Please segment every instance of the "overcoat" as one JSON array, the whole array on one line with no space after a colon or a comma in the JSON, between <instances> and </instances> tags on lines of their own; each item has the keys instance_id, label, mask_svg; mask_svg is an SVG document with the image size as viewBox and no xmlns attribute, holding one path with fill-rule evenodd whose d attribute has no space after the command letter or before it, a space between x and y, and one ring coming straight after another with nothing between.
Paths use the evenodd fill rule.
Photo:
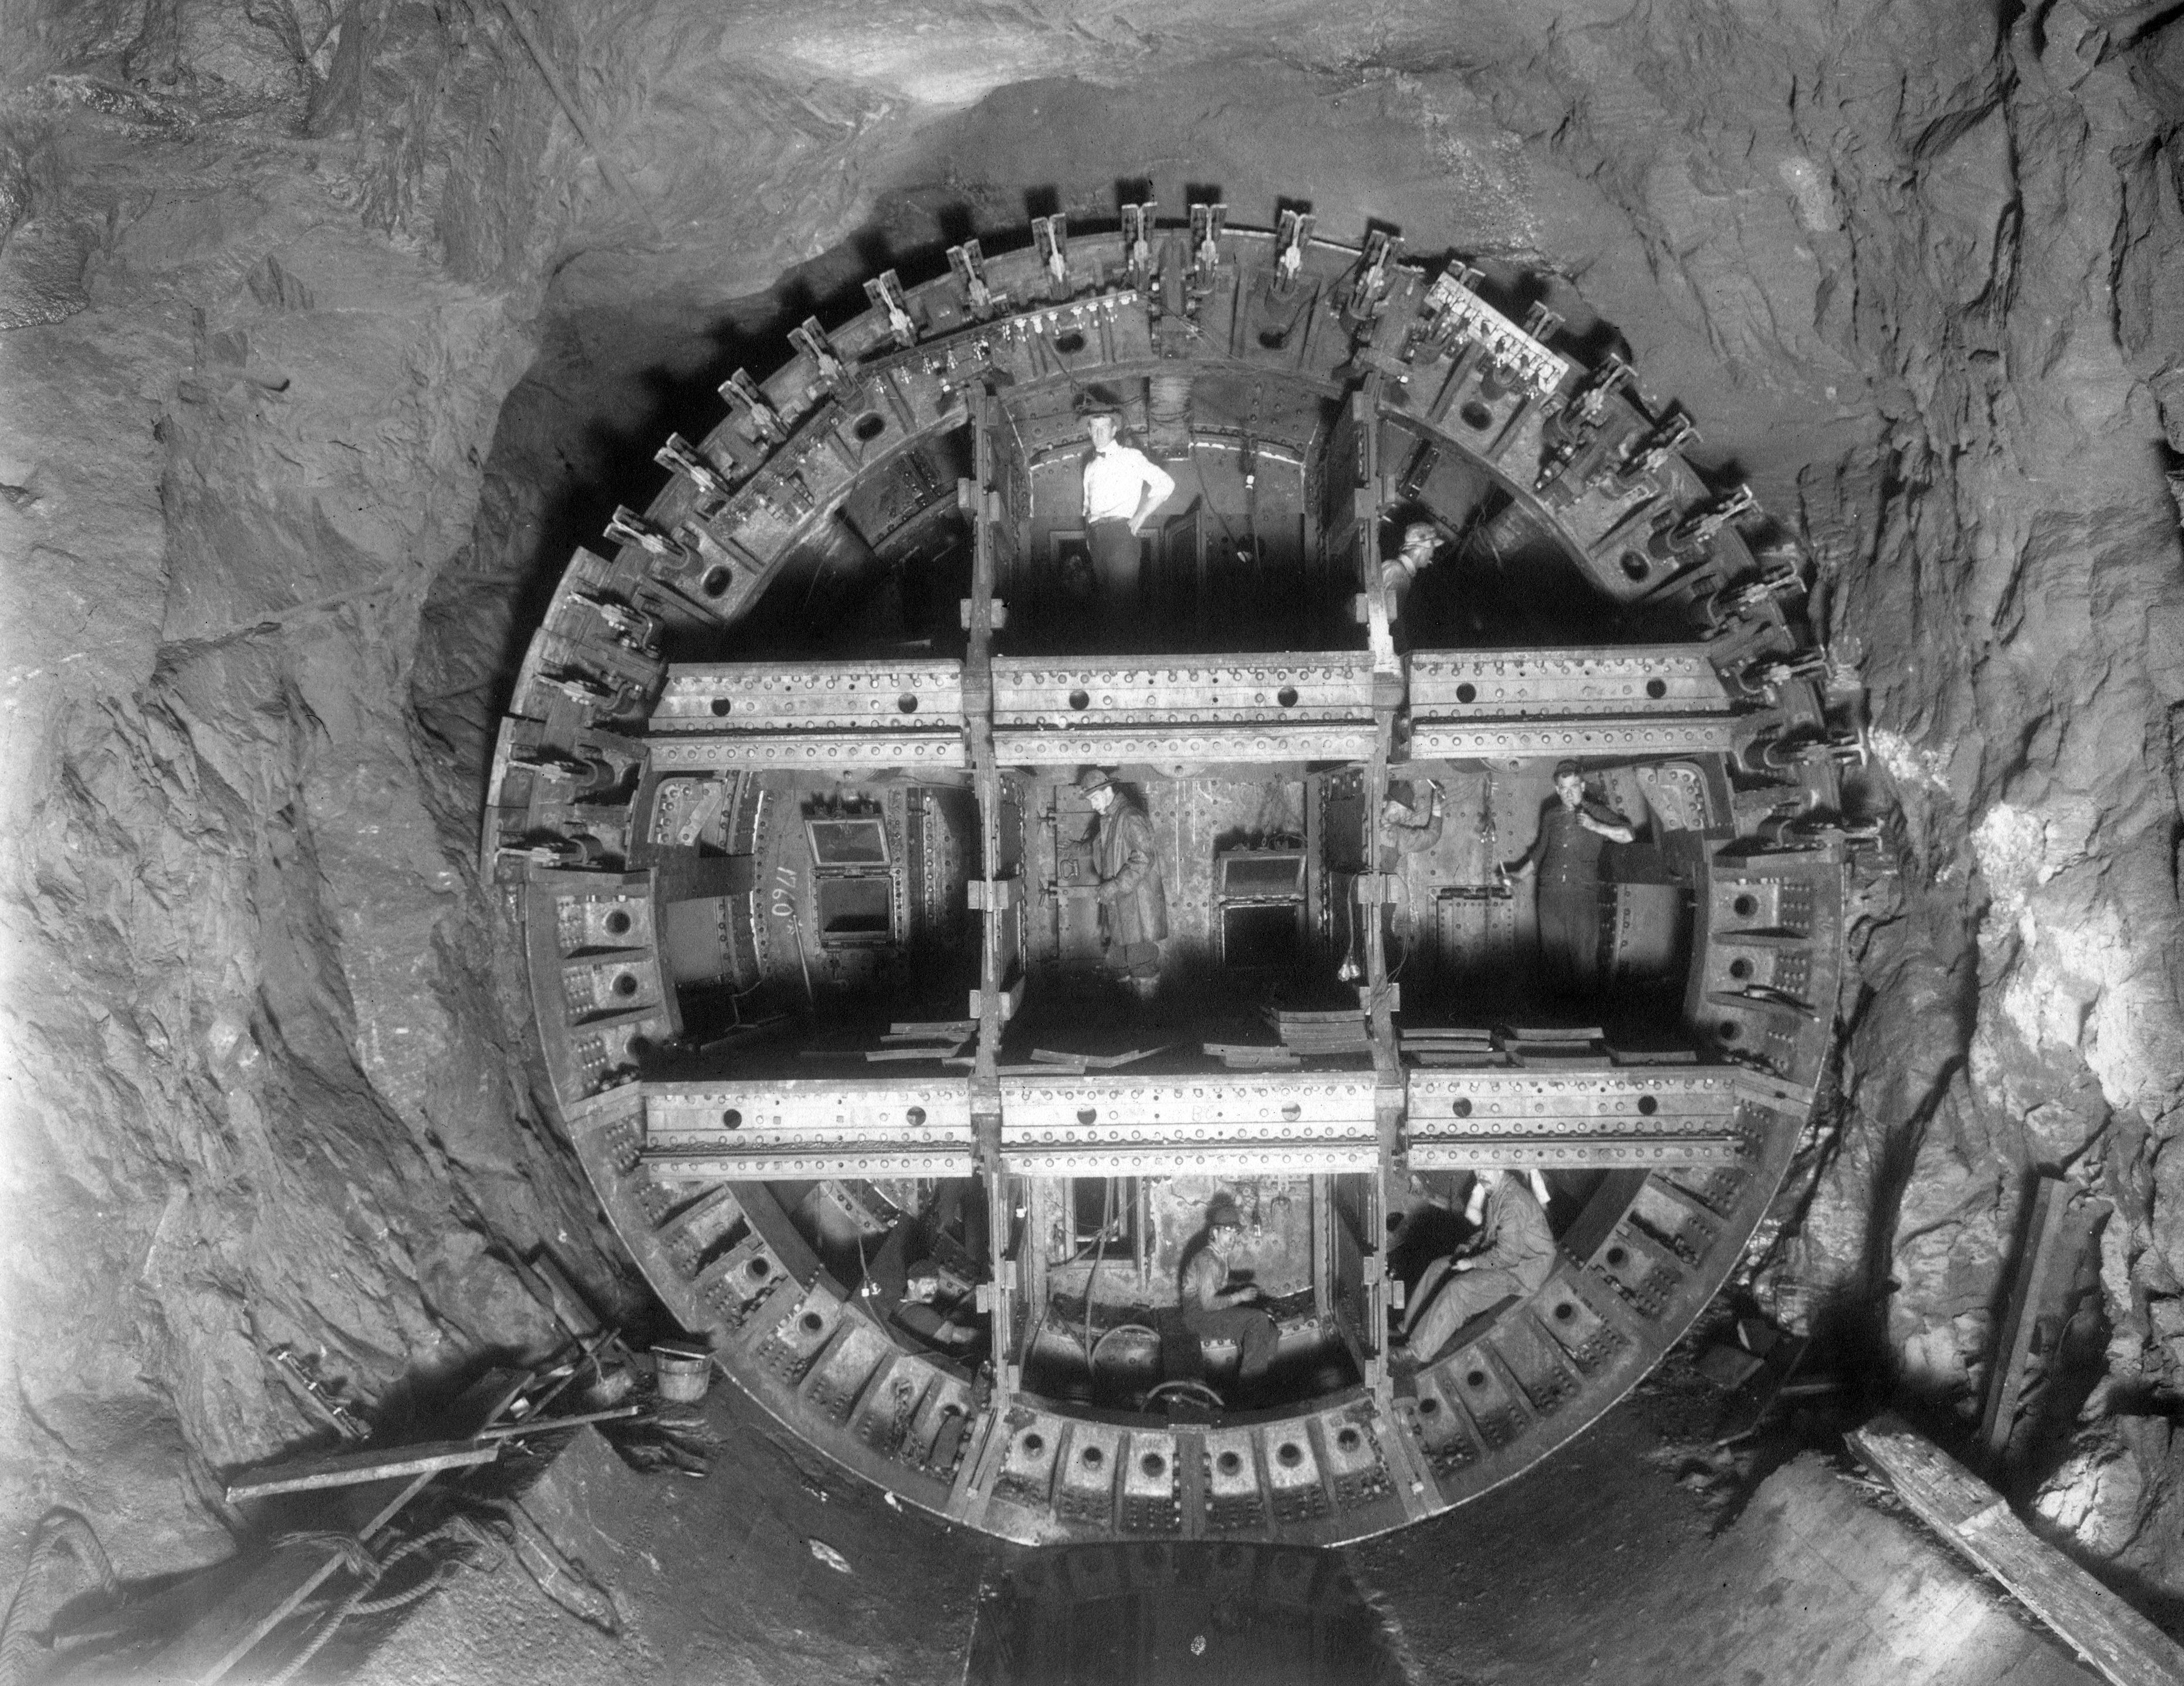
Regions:
<instances>
[{"instance_id":1,"label":"overcoat","mask_svg":"<svg viewBox=\"0 0 2184 1686\"><path fill-rule=\"evenodd\" d=\"M1163 878L1148 816L1127 798L1119 797L1100 820L1091 852L1107 943L1118 949L1165 940L1169 934Z\"/></svg>"},{"instance_id":2,"label":"overcoat","mask_svg":"<svg viewBox=\"0 0 2184 1686\"><path fill-rule=\"evenodd\" d=\"M1487 1196L1482 1225L1483 1244L1467 1255L1471 1267L1462 1271L1442 1269L1439 1262L1422 1277L1413 1300L1424 1306L1411 1327L1410 1348L1421 1360L1429 1361L1464 1323L1507 1298L1528 1296L1537 1290L1552 1273L1556 1258L1555 1243L1546 1215L1523 1177L1504 1176Z\"/></svg>"}]
</instances>

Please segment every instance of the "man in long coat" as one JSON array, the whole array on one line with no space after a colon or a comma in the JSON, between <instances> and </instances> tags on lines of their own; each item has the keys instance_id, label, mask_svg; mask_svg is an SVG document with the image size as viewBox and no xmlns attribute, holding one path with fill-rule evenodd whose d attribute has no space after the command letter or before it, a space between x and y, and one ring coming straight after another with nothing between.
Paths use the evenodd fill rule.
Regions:
<instances>
[{"instance_id":1,"label":"man in long coat","mask_svg":"<svg viewBox=\"0 0 2184 1686\"><path fill-rule=\"evenodd\" d=\"M1158 982L1162 944L1168 934L1164 882L1149 819L1142 809L1124 796L1105 771L1088 768L1078 776L1078 787L1099 817L1090 843L1089 864L1100 905L1102 934L1109 965L1142 995L1150 997Z\"/></svg>"}]
</instances>

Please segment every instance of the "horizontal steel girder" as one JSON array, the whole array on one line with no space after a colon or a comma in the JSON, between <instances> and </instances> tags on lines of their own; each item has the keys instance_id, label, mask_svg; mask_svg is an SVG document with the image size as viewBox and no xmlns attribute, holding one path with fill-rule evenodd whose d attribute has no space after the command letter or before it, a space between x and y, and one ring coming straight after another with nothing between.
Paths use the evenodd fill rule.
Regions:
<instances>
[{"instance_id":1,"label":"horizontal steel girder","mask_svg":"<svg viewBox=\"0 0 2184 1686\"><path fill-rule=\"evenodd\" d=\"M747 1083L650 1084L644 1086L644 1159L654 1177L664 1180L760 1180L846 1176L869 1177L969 1176L974 1169L967 1086L963 1082L841 1083L800 1078Z\"/></svg>"},{"instance_id":2,"label":"horizontal steel girder","mask_svg":"<svg viewBox=\"0 0 2184 1686\"><path fill-rule=\"evenodd\" d=\"M1226 728L1181 725L1167 729L1117 727L1074 732L996 730L994 751L998 762L1008 767L1134 761L1259 764L1313 760L1358 761L1371 755L1374 734L1371 722L1341 725L1287 724Z\"/></svg>"},{"instance_id":3,"label":"horizontal steel girder","mask_svg":"<svg viewBox=\"0 0 2184 1686\"><path fill-rule=\"evenodd\" d=\"M1652 1069L1545 1076L1533 1072L1486 1071L1419 1072L1410 1077L1406 1126L1412 1169L1462 1169L1496 1163L1567 1170L1733 1162L1748 1149L1737 1119L1742 1097L1730 1071Z\"/></svg>"},{"instance_id":4,"label":"horizontal steel girder","mask_svg":"<svg viewBox=\"0 0 2184 1686\"><path fill-rule=\"evenodd\" d=\"M1730 712L1734 704L1704 647L1685 643L1650 646L1464 651L1420 650L1408 659L1408 699L1414 716L1457 721L1533 716L1691 715Z\"/></svg>"},{"instance_id":5,"label":"horizontal steel girder","mask_svg":"<svg viewBox=\"0 0 2184 1686\"><path fill-rule=\"evenodd\" d=\"M1366 760L1373 749L1373 676L1365 652L1167 659L1003 659L994 663L991 719L997 762L1018 767L1132 762L1269 764ZM1407 666L1412 759L1668 755L1733 752L1737 739L1733 702L1700 646L1414 653ZM660 771L960 769L967 765L966 704L958 664L827 663L788 670L767 664L713 664L673 667L650 723L652 761Z\"/></svg>"},{"instance_id":6,"label":"horizontal steel girder","mask_svg":"<svg viewBox=\"0 0 2184 1686\"><path fill-rule=\"evenodd\" d=\"M1336 651L1301 655L1254 654L1165 659L1139 656L1095 661L1029 658L998 659L993 664L994 718L996 728L1078 729L1116 725L1212 726L1300 722L1372 721L1373 682L1368 653Z\"/></svg>"},{"instance_id":7,"label":"horizontal steel girder","mask_svg":"<svg viewBox=\"0 0 2184 1686\"><path fill-rule=\"evenodd\" d=\"M872 770L900 767L961 769L970 760L962 733L959 731L867 731L755 732L692 735L682 740L655 739L651 749L652 764L662 771L807 768Z\"/></svg>"},{"instance_id":8,"label":"horizontal steel girder","mask_svg":"<svg viewBox=\"0 0 2184 1686\"><path fill-rule=\"evenodd\" d=\"M864 662L697 664L672 665L650 720L652 732L718 734L856 732L960 732L963 725L961 664L941 661L911 665Z\"/></svg>"},{"instance_id":9,"label":"horizontal steel girder","mask_svg":"<svg viewBox=\"0 0 2184 1686\"><path fill-rule=\"evenodd\" d=\"M1669 717L1641 715L1464 721L1437 720L1414 721L1409 748L1412 760L1678 755L1730 752L1736 747L1733 719L1728 715Z\"/></svg>"},{"instance_id":10,"label":"horizontal steel girder","mask_svg":"<svg viewBox=\"0 0 2184 1686\"><path fill-rule=\"evenodd\" d=\"M1288 1074L1277 1082L1214 1077L1003 1079L1000 1139L1003 1167L1017 1174L1045 1176L1372 1171L1379 1162L1374 1084L1368 1076ZM1725 1070L1704 1071L1615 1071L1551 1077L1508 1070L1412 1074L1407 1099L1412 1166L1423 1170L1502 1163L1568 1169L1731 1162L1747 1151L1747 1130L1737 1117L1747 1088ZM976 1164L966 1081L860 1085L783 1079L748 1084L645 1085L644 1160L652 1177L666 1180L761 1180L830 1177L970 1176Z\"/></svg>"}]
</instances>

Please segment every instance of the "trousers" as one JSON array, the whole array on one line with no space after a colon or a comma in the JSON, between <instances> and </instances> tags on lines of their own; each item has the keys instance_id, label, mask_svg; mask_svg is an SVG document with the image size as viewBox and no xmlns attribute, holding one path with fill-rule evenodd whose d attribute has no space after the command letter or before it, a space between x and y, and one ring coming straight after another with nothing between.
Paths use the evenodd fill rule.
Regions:
<instances>
[{"instance_id":1,"label":"trousers","mask_svg":"<svg viewBox=\"0 0 2184 1686\"><path fill-rule=\"evenodd\" d=\"M1597 987L1601 938L1600 901L1601 887L1597 882L1542 882L1538 889L1536 903L1538 938L1546 983L1552 988L1568 993L1589 993Z\"/></svg>"},{"instance_id":2,"label":"trousers","mask_svg":"<svg viewBox=\"0 0 2184 1686\"><path fill-rule=\"evenodd\" d=\"M1110 614L1134 609L1138 599L1140 565L1139 541L1123 520L1102 520L1091 522L1087 530L1087 543L1102 609Z\"/></svg>"},{"instance_id":3,"label":"trousers","mask_svg":"<svg viewBox=\"0 0 2184 1686\"><path fill-rule=\"evenodd\" d=\"M1185 1306L1182 1315L1184 1326L1197 1338L1236 1339L1240 1348L1240 1382L1256 1381L1269 1367L1278 1344L1278 1328L1270 1313L1253 1307L1236 1306L1219 1309Z\"/></svg>"},{"instance_id":4,"label":"trousers","mask_svg":"<svg viewBox=\"0 0 2184 1686\"><path fill-rule=\"evenodd\" d=\"M1465 1323L1507 1298L1523 1296L1530 1291L1514 1273L1503 1270L1485 1269L1462 1271L1450 1271L1411 1325L1408 1344L1421 1362L1429 1362Z\"/></svg>"},{"instance_id":5,"label":"trousers","mask_svg":"<svg viewBox=\"0 0 2184 1686\"><path fill-rule=\"evenodd\" d=\"M1110 945L1106 952L1109 965L1120 976L1133 979L1151 980L1158 977L1161 971L1162 949L1158 942L1138 942Z\"/></svg>"}]
</instances>

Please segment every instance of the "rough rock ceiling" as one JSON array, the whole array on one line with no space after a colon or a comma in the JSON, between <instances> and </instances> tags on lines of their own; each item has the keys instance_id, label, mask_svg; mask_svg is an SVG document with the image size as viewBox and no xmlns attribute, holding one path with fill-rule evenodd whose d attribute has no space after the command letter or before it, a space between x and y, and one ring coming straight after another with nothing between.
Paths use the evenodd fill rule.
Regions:
<instances>
[{"instance_id":1,"label":"rough rock ceiling","mask_svg":"<svg viewBox=\"0 0 2184 1686\"><path fill-rule=\"evenodd\" d=\"M710 386L779 314L766 288L800 264L817 297L949 226L1018 224L1028 188L1097 203L1126 175L1387 217L1412 238L1572 276L1663 394L1703 392L1715 451L1802 525L1821 566L1829 636L1871 687L1874 741L1904 804L1897 862L1857 929L1837 1124L1759 1282L1785 1316L1847 1330L1943 1399L1977 1374L2026 1165L2064 1163L2093 1203L2112 1406L2047 1503L2088 1545L2160 1583L2173 1529L2154 1527L2184 1331L2184 1194L2179 1194L2172 712L2180 697L2176 518L2163 476L2180 443L2175 124L2184 106L2184 33L2143 8L1900 4L1442 8L814 6L746 15L681 4L525 13L632 192L606 186L499 8L286 5L252 15L186 0L0 15L7 86L0 176L0 543L15 584L6 630L9 1093L3 1515L21 1526L52 1498L136 1517L145 1567L220 1550L203 1472L271 1450L303 1426L259 1351L290 1341L367 1388L515 1335L536 1315L487 1249L552 1237L608 1281L614 1255L537 1119L519 1033L493 980L500 915L465 864L494 690L571 542L595 531L658 437L710 412Z\"/></svg>"}]
</instances>

